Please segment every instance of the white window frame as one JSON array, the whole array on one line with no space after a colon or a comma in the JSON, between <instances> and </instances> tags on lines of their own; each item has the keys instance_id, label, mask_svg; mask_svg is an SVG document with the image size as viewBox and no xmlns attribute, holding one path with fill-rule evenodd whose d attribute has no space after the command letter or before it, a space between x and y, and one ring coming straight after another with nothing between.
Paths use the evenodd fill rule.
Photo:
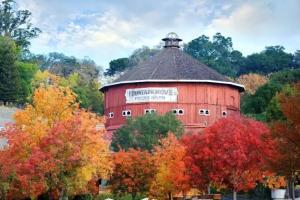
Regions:
<instances>
[{"instance_id":1,"label":"white window frame","mask_svg":"<svg viewBox=\"0 0 300 200\"><path fill-rule=\"evenodd\" d=\"M199 115L205 115L205 113L206 109L199 109Z\"/></svg>"},{"instance_id":2,"label":"white window frame","mask_svg":"<svg viewBox=\"0 0 300 200\"><path fill-rule=\"evenodd\" d=\"M178 115L184 115L184 109L178 109L177 111ZM181 111L182 111L182 113L178 112Z\"/></svg>"},{"instance_id":3,"label":"white window frame","mask_svg":"<svg viewBox=\"0 0 300 200\"><path fill-rule=\"evenodd\" d=\"M202 116L210 116L210 110L208 109L199 109L198 114ZM203 111L203 113L200 112ZM207 114L207 112L208 112L208 113Z\"/></svg>"},{"instance_id":4,"label":"white window frame","mask_svg":"<svg viewBox=\"0 0 300 200\"><path fill-rule=\"evenodd\" d=\"M184 115L184 109L172 109L172 113L175 115ZM179 113L179 111L182 111L182 113ZM175 111L175 112L174 113L174 111Z\"/></svg>"},{"instance_id":5,"label":"white window frame","mask_svg":"<svg viewBox=\"0 0 300 200\"><path fill-rule=\"evenodd\" d=\"M206 109L205 114L205 116L210 116L210 110L208 109Z\"/></svg>"},{"instance_id":6,"label":"white window frame","mask_svg":"<svg viewBox=\"0 0 300 200\"><path fill-rule=\"evenodd\" d=\"M114 118L114 112L109 112L108 116L110 119Z\"/></svg>"},{"instance_id":7,"label":"white window frame","mask_svg":"<svg viewBox=\"0 0 300 200\"><path fill-rule=\"evenodd\" d=\"M227 111L224 111L223 109L222 113L222 117L227 117Z\"/></svg>"},{"instance_id":8,"label":"white window frame","mask_svg":"<svg viewBox=\"0 0 300 200\"><path fill-rule=\"evenodd\" d=\"M128 117L132 116L132 114L131 110L123 110L122 113L123 118L124 117ZM129 113L128 114L128 112L129 112Z\"/></svg>"},{"instance_id":9,"label":"white window frame","mask_svg":"<svg viewBox=\"0 0 300 200\"><path fill-rule=\"evenodd\" d=\"M144 114L151 114L156 112L156 109L152 109L150 108L148 109L144 109Z\"/></svg>"}]
</instances>

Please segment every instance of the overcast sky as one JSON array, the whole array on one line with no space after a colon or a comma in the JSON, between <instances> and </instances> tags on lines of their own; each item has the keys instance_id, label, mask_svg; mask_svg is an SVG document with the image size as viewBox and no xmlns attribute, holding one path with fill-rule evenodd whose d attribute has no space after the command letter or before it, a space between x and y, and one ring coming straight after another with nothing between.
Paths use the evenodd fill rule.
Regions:
<instances>
[{"instance_id":1,"label":"overcast sky","mask_svg":"<svg viewBox=\"0 0 300 200\"><path fill-rule=\"evenodd\" d=\"M300 49L300 0L233 0L229 1L223 0L16 0L18 8L27 9L33 12L32 23L44 32L37 38L32 41L31 51L35 53L61 52L67 55L71 55L81 58L88 56L106 69L110 60L129 56L137 48L146 45L151 47L157 45L168 32L176 32L185 43L203 34L211 36L218 32L233 38L234 48L239 50L245 55L263 50L266 45L283 45L287 51L293 53L296 49Z\"/></svg>"}]
</instances>

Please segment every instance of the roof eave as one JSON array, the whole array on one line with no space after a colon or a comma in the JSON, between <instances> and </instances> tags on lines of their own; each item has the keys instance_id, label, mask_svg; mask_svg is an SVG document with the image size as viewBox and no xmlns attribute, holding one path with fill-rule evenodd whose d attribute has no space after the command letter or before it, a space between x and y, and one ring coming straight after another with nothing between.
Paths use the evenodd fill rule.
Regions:
<instances>
[{"instance_id":1,"label":"roof eave","mask_svg":"<svg viewBox=\"0 0 300 200\"><path fill-rule=\"evenodd\" d=\"M181 83L211 83L227 85L233 86L238 88L240 92L246 91L244 85L239 84L231 82L224 81L210 80L190 80L186 79L172 80L165 79L159 80L161 79L157 79L151 80L153 79L149 79L147 80L140 80L122 81L116 82L104 85L104 86L99 89L99 90L103 92L105 88L107 88L113 86L125 84L145 83L160 83L158 82L165 83L174 83L178 82Z\"/></svg>"}]
</instances>

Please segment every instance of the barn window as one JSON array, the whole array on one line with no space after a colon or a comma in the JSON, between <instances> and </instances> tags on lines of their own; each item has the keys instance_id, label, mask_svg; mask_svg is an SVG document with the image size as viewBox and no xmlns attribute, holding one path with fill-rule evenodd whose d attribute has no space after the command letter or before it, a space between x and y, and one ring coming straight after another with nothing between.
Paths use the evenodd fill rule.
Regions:
<instances>
[{"instance_id":1,"label":"barn window","mask_svg":"<svg viewBox=\"0 0 300 200\"><path fill-rule=\"evenodd\" d=\"M145 109L144 111L144 115L145 114L155 113L156 111L156 109Z\"/></svg>"},{"instance_id":2,"label":"barn window","mask_svg":"<svg viewBox=\"0 0 300 200\"><path fill-rule=\"evenodd\" d=\"M222 117L226 117L227 116L227 112L226 111L222 111Z\"/></svg>"},{"instance_id":3,"label":"barn window","mask_svg":"<svg viewBox=\"0 0 300 200\"><path fill-rule=\"evenodd\" d=\"M131 110L123 110L122 112L122 116L126 117L131 116Z\"/></svg>"},{"instance_id":4,"label":"barn window","mask_svg":"<svg viewBox=\"0 0 300 200\"><path fill-rule=\"evenodd\" d=\"M208 116L210 115L210 110L206 109L200 109L199 111L199 115L203 115Z\"/></svg>"},{"instance_id":5,"label":"barn window","mask_svg":"<svg viewBox=\"0 0 300 200\"><path fill-rule=\"evenodd\" d=\"M114 118L114 113L112 112L109 113L109 118Z\"/></svg>"},{"instance_id":6,"label":"barn window","mask_svg":"<svg viewBox=\"0 0 300 200\"><path fill-rule=\"evenodd\" d=\"M178 115L183 115L184 114L184 110L182 109L178 109Z\"/></svg>"},{"instance_id":7,"label":"barn window","mask_svg":"<svg viewBox=\"0 0 300 200\"><path fill-rule=\"evenodd\" d=\"M210 115L210 110L205 110L205 115L208 115L206 116Z\"/></svg>"},{"instance_id":8,"label":"barn window","mask_svg":"<svg viewBox=\"0 0 300 200\"><path fill-rule=\"evenodd\" d=\"M205 109L200 109L199 112L200 115L205 115Z\"/></svg>"},{"instance_id":9,"label":"barn window","mask_svg":"<svg viewBox=\"0 0 300 200\"><path fill-rule=\"evenodd\" d=\"M184 110L182 109L172 109L172 113L176 115L184 115Z\"/></svg>"}]
</instances>

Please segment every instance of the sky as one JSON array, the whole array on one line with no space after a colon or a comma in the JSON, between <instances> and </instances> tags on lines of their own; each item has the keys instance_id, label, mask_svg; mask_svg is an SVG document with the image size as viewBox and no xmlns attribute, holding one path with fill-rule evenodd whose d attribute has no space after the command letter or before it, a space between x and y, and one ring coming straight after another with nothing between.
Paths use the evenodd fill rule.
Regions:
<instances>
[{"instance_id":1,"label":"sky","mask_svg":"<svg viewBox=\"0 0 300 200\"><path fill-rule=\"evenodd\" d=\"M51 52L61 52L69 56L74 56L80 58L87 56L96 61L96 63L104 68L108 67L111 60L123 57L128 57L134 50L143 46L153 47L159 44L162 38L170 32L176 32L179 36L186 43L204 34L211 37L218 32L225 36L233 37L233 47L246 55L263 50L265 46L276 45L283 45L287 51L293 53L300 48L300 0L233 0L229 1L223 0L16 0L18 9L29 9L32 13L32 24L43 31L38 38L32 40L31 51L38 54L45 54Z\"/></svg>"}]
</instances>

